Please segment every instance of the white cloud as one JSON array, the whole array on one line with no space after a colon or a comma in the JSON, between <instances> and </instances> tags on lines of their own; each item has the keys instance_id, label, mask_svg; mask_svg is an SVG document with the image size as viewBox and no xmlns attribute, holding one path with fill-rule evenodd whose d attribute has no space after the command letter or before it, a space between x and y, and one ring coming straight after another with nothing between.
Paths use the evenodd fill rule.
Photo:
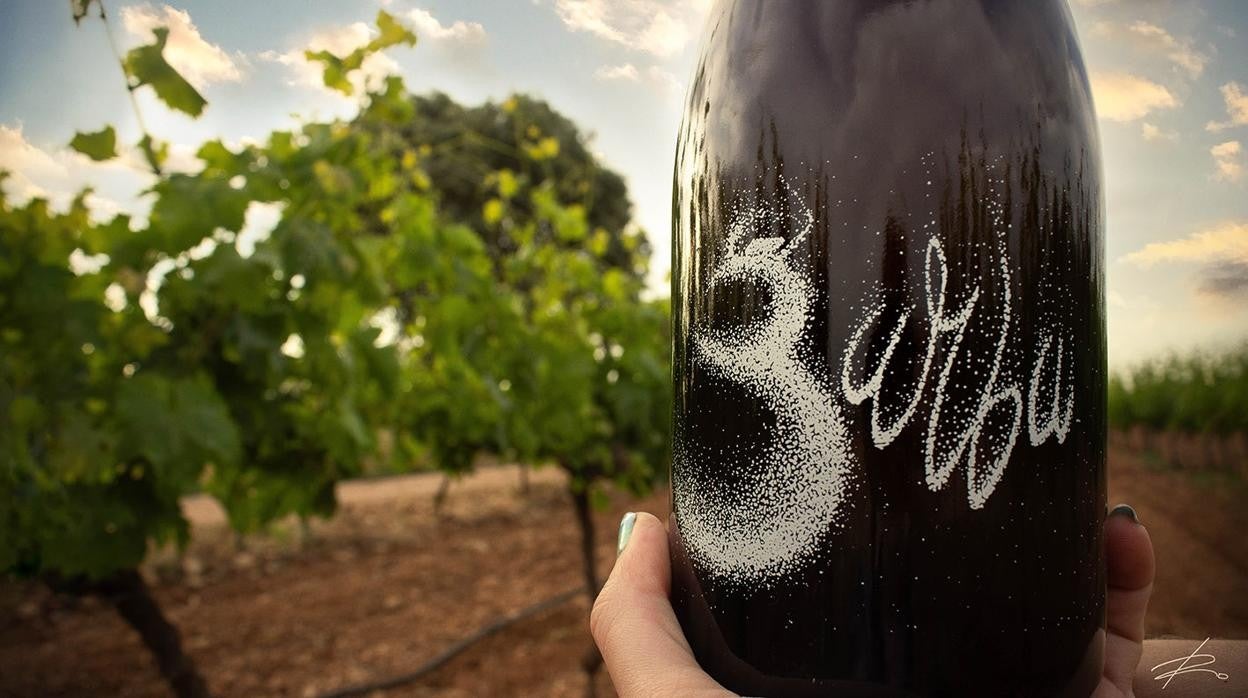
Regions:
<instances>
[{"instance_id":1,"label":"white cloud","mask_svg":"<svg viewBox=\"0 0 1248 698\"><path fill-rule=\"evenodd\" d=\"M644 81L665 94L679 94L682 86L680 81L672 74L661 67L656 65L649 66L644 72L631 63L603 66L595 71L594 77L601 81L619 81L639 83Z\"/></svg>"},{"instance_id":2,"label":"white cloud","mask_svg":"<svg viewBox=\"0 0 1248 698\"><path fill-rule=\"evenodd\" d=\"M166 5L158 9L150 5L138 5L121 8L121 15L124 27L134 37L147 42L154 40L152 30L163 25L170 30L164 54L169 63L197 88L202 89L211 83L236 82L243 80L247 60L240 54L231 55L219 46L205 40L191 19L189 13Z\"/></svg>"},{"instance_id":3,"label":"white cloud","mask_svg":"<svg viewBox=\"0 0 1248 698\"><path fill-rule=\"evenodd\" d=\"M1143 122L1141 125L1141 132L1144 139L1149 142L1168 141L1172 141L1177 140L1178 136L1174 131L1164 131L1156 125L1149 122Z\"/></svg>"},{"instance_id":4,"label":"white cloud","mask_svg":"<svg viewBox=\"0 0 1248 698\"><path fill-rule=\"evenodd\" d=\"M1180 102L1166 87L1141 77L1127 73L1110 72L1108 73L1093 73L1091 79L1098 114L1103 119L1120 122L1127 122L1137 120L1156 110L1179 107Z\"/></svg>"},{"instance_id":5,"label":"white cloud","mask_svg":"<svg viewBox=\"0 0 1248 698\"><path fill-rule=\"evenodd\" d=\"M168 154L162 165L162 170L167 173L176 172L192 174L197 173L204 168L204 163L197 155L199 147L181 143L171 143ZM147 165L145 161L141 161L137 152L127 150L127 155L132 156L134 162L139 168L146 169Z\"/></svg>"},{"instance_id":6,"label":"white cloud","mask_svg":"<svg viewBox=\"0 0 1248 698\"><path fill-rule=\"evenodd\" d=\"M4 192L13 204L21 205L33 198L39 197L48 200L55 210L63 210L81 190L104 182L121 183L120 191L136 192L150 183L150 176L126 157L100 163L94 162L66 147L51 151L36 146L26 139L21 125L11 126L0 124L0 168L10 173L3 183ZM122 211L123 207L112 197L94 191L86 198L96 220L105 220Z\"/></svg>"},{"instance_id":7,"label":"white cloud","mask_svg":"<svg viewBox=\"0 0 1248 698\"><path fill-rule=\"evenodd\" d=\"M355 22L350 24L321 30L310 34L301 47L282 52L269 50L259 54L260 58L286 66L292 71L288 84L322 89L336 96L345 97L341 93L324 86L322 63L306 60L305 51L327 51L340 56L348 54L369 42L374 37L374 30L364 22ZM350 78L357 95L362 93L367 85L375 84L386 75L401 72L397 62L385 54L380 52L369 55L358 70L353 72Z\"/></svg>"},{"instance_id":8,"label":"white cloud","mask_svg":"<svg viewBox=\"0 0 1248 698\"><path fill-rule=\"evenodd\" d=\"M596 70L594 74L597 79L605 81L623 80L635 82L640 81L640 71L631 63L611 66L603 66Z\"/></svg>"},{"instance_id":9,"label":"white cloud","mask_svg":"<svg viewBox=\"0 0 1248 698\"><path fill-rule=\"evenodd\" d=\"M1220 88L1225 103L1229 119L1224 122L1209 122L1206 127L1209 131L1218 131L1237 126L1248 125L1248 94L1238 82L1229 82Z\"/></svg>"},{"instance_id":10,"label":"white cloud","mask_svg":"<svg viewBox=\"0 0 1248 698\"><path fill-rule=\"evenodd\" d=\"M1196 49L1190 39L1178 39L1161 26L1142 20L1138 20L1132 23L1124 25L1109 21L1099 21L1092 25L1091 34L1097 37L1120 40L1132 45L1141 50L1159 53L1193 79L1200 77L1210 60L1209 55Z\"/></svg>"},{"instance_id":11,"label":"white cloud","mask_svg":"<svg viewBox=\"0 0 1248 698\"><path fill-rule=\"evenodd\" d=\"M1195 278L1195 289L1202 298L1217 302L1234 301L1230 309L1242 312L1248 308L1241 299L1248 294L1248 222L1231 222L1222 223L1180 239L1150 244L1126 256L1128 260L1143 268L1148 268L1159 263L1200 264L1201 268ZM1223 304L1216 306L1222 316L1228 306Z\"/></svg>"},{"instance_id":12,"label":"white cloud","mask_svg":"<svg viewBox=\"0 0 1248 698\"><path fill-rule=\"evenodd\" d=\"M1129 261L1146 268L1162 262L1248 262L1248 222L1226 222L1177 240L1149 244L1143 248L1127 255Z\"/></svg>"},{"instance_id":13,"label":"white cloud","mask_svg":"<svg viewBox=\"0 0 1248 698\"><path fill-rule=\"evenodd\" d=\"M640 48L657 56L670 56L680 51L689 42L691 32L684 22L675 18L667 12L660 8L655 14L638 39L638 44Z\"/></svg>"},{"instance_id":14,"label":"white cloud","mask_svg":"<svg viewBox=\"0 0 1248 698\"><path fill-rule=\"evenodd\" d=\"M1109 321L1112 325L1125 318L1129 318L1136 321L1145 318L1156 318L1157 311L1162 309L1162 305L1152 297L1137 290L1133 290L1125 294L1114 288L1112 282L1106 291L1106 302L1109 307L1116 310L1110 313Z\"/></svg>"},{"instance_id":15,"label":"white cloud","mask_svg":"<svg viewBox=\"0 0 1248 698\"><path fill-rule=\"evenodd\" d=\"M409 11L406 16L411 22L419 40L446 41L474 44L484 43L487 37L485 29L481 23L457 20L448 25L444 25L427 10L417 8Z\"/></svg>"},{"instance_id":16,"label":"white cloud","mask_svg":"<svg viewBox=\"0 0 1248 698\"><path fill-rule=\"evenodd\" d=\"M1165 53L1169 60L1184 70L1193 78L1200 77L1209 61L1209 56L1196 50L1189 40L1179 40L1162 27L1145 21L1141 20L1135 22L1128 27L1128 31L1135 37L1150 46Z\"/></svg>"},{"instance_id":17,"label":"white cloud","mask_svg":"<svg viewBox=\"0 0 1248 698\"><path fill-rule=\"evenodd\" d=\"M1242 151L1241 143L1235 139L1214 146L1210 149L1210 153L1213 157L1216 169L1214 176L1216 180L1232 182L1238 181L1243 173L1243 165L1239 157Z\"/></svg>"},{"instance_id":18,"label":"white cloud","mask_svg":"<svg viewBox=\"0 0 1248 698\"><path fill-rule=\"evenodd\" d=\"M671 73L658 66L651 66L647 71L651 81L663 90L671 94L680 95L683 86L680 80Z\"/></svg>"},{"instance_id":19,"label":"white cloud","mask_svg":"<svg viewBox=\"0 0 1248 698\"><path fill-rule=\"evenodd\" d=\"M14 174L40 179L62 179L68 176L68 168L64 158L53 156L25 140L22 125L12 126L0 125L0 166Z\"/></svg>"},{"instance_id":20,"label":"white cloud","mask_svg":"<svg viewBox=\"0 0 1248 698\"><path fill-rule=\"evenodd\" d=\"M698 10L697 6L680 7L656 0L555 0L555 10L565 26L574 31L584 31L609 41L661 57L669 57L681 51L692 38L689 23Z\"/></svg>"}]
</instances>

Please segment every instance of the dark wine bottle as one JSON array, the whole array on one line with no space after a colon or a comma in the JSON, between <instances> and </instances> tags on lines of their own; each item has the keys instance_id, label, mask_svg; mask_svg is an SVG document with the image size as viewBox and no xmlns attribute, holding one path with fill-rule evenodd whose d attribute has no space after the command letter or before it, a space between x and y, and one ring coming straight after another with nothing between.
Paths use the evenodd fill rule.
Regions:
<instances>
[{"instance_id":1,"label":"dark wine bottle","mask_svg":"<svg viewBox=\"0 0 1248 698\"><path fill-rule=\"evenodd\" d=\"M700 664L727 688L748 695L1087 696L1098 681L1102 665L1105 585L1101 527L1105 514L1105 345L1103 213L1098 136L1089 84L1068 8L1063 0L722 0L709 18L680 131L674 179L673 277L675 428L672 486L673 605Z\"/></svg>"}]
</instances>

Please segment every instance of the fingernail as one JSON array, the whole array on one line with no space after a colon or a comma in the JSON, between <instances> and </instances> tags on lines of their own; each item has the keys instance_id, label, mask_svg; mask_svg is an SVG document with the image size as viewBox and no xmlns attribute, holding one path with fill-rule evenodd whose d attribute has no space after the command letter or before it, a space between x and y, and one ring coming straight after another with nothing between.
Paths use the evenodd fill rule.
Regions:
<instances>
[{"instance_id":1,"label":"fingernail","mask_svg":"<svg viewBox=\"0 0 1248 698\"><path fill-rule=\"evenodd\" d=\"M1124 503L1116 506L1110 511L1109 516L1127 516L1137 525L1141 523L1135 510L1130 506Z\"/></svg>"},{"instance_id":2,"label":"fingernail","mask_svg":"<svg viewBox=\"0 0 1248 698\"><path fill-rule=\"evenodd\" d=\"M619 527L617 543L617 556L623 552L632 534L637 516L636 512L628 512L623 517L620 523Z\"/></svg>"}]
</instances>

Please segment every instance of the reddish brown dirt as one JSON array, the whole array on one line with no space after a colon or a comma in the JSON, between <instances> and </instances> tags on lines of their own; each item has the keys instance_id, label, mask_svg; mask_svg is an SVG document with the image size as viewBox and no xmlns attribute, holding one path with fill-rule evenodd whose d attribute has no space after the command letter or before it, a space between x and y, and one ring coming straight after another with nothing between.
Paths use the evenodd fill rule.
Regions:
<instances>
[{"instance_id":1,"label":"reddish brown dirt","mask_svg":"<svg viewBox=\"0 0 1248 698\"><path fill-rule=\"evenodd\" d=\"M167 550L155 555L146 572L215 694L226 696L312 696L332 688L409 671L499 615L520 609L578 585L577 534L562 477L550 469L534 474L528 495L520 496L515 468L491 468L451 487L444 512L436 516L431 505L438 479L426 476L347 484L341 491L342 509L332 521L313 524L309 539L293 524L248 541L239 553L214 503L204 499L189 500L186 509L195 526L195 542L180 559ZM1153 536L1159 559L1157 589L1150 615L1150 635L1248 637L1248 496L1241 480L1204 480L1154 467L1146 457L1115 450L1111 473L1111 500L1133 503ZM55 597L35 586L10 584L0 588L0 696L167 695L166 688L133 632L99 602ZM388 696L585 695L584 675L579 666L589 645L586 602L576 600L514 626L479 644L418 683L378 694ZM663 512L667 498L661 493L639 502L617 496L597 518L600 565L604 575L610 566L617 518L627 508ZM611 695L609 680L599 675L598 695Z\"/></svg>"},{"instance_id":2,"label":"reddish brown dirt","mask_svg":"<svg viewBox=\"0 0 1248 698\"><path fill-rule=\"evenodd\" d=\"M1151 535L1157 560L1155 587L1148 614L1147 630L1150 637L1175 636L1201 639L1208 637L1248 639L1248 483L1235 473L1191 473L1168 467L1156 453L1113 448L1111 454L1109 493L1110 506L1123 501L1132 505Z\"/></svg>"}]
</instances>

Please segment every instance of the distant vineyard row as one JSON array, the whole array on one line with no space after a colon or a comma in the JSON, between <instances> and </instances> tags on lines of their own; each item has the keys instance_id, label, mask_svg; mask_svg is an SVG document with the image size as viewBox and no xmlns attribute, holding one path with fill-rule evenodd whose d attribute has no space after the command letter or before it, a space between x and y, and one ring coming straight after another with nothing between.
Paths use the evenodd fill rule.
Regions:
<instances>
[{"instance_id":1,"label":"distant vineyard row","mask_svg":"<svg viewBox=\"0 0 1248 698\"><path fill-rule=\"evenodd\" d=\"M1109 421L1112 429L1123 430L1139 427L1149 430L1224 435L1248 433L1248 343L1234 349L1218 353L1195 353L1184 356L1177 355L1142 363L1128 370L1115 373L1109 383Z\"/></svg>"}]
</instances>

